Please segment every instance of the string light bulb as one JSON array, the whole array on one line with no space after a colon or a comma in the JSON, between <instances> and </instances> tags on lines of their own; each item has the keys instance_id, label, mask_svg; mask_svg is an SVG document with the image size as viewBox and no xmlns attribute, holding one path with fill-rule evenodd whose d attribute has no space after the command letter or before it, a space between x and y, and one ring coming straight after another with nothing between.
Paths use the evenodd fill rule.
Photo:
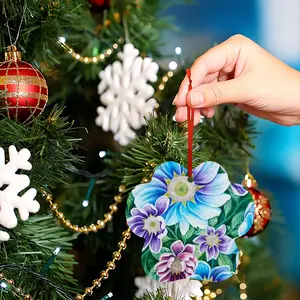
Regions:
<instances>
[{"instance_id":1,"label":"string light bulb","mask_svg":"<svg viewBox=\"0 0 300 300\"><path fill-rule=\"evenodd\" d=\"M246 290L247 286L245 283L241 283L240 285L240 289L244 290L245 288Z\"/></svg>"},{"instance_id":2,"label":"string light bulb","mask_svg":"<svg viewBox=\"0 0 300 300\"><path fill-rule=\"evenodd\" d=\"M204 294L209 295L211 293L209 289L205 289L204 292Z\"/></svg>"},{"instance_id":3,"label":"string light bulb","mask_svg":"<svg viewBox=\"0 0 300 300\"><path fill-rule=\"evenodd\" d=\"M90 202L86 199L82 201L82 206L86 208L87 206L88 208L89 203Z\"/></svg>"},{"instance_id":4,"label":"string light bulb","mask_svg":"<svg viewBox=\"0 0 300 300\"><path fill-rule=\"evenodd\" d=\"M164 90L166 84L169 80L170 78L174 76L174 75L173 71L168 71L162 78L162 79L158 87L158 91L156 92L155 97L157 97L157 94Z\"/></svg>"},{"instance_id":5,"label":"string light bulb","mask_svg":"<svg viewBox=\"0 0 300 300\"><path fill-rule=\"evenodd\" d=\"M41 275L45 275L48 272L49 268L53 263L55 259L59 253L61 249L60 247L56 247L52 253L52 254L46 263L43 267L40 272Z\"/></svg>"},{"instance_id":6,"label":"string light bulb","mask_svg":"<svg viewBox=\"0 0 300 300\"><path fill-rule=\"evenodd\" d=\"M162 84L159 85L159 90L162 90L160 91L164 90L164 85Z\"/></svg>"},{"instance_id":7,"label":"string light bulb","mask_svg":"<svg viewBox=\"0 0 300 300\"><path fill-rule=\"evenodd\" d=\"M99 155L100 158L104 158L106 155L106 151L101 151L100 150Z\"/></svg>"},{"instance_id":8,"label":"string light bulb","mask_svg":"<svg viewBox=\"0 0 300 300\"><path fill-rule=\"evenodd\" d=\"M175 53L177 56L177 58L181 68L184 69L186 69L186 66L183 54L182 53L182 48L180 47L176 47L175 49Z\"/></svg>"},{"instance_id":9,"label":"string light bulb","mask_svg":"<svg viewBox=\"0 0 300 300\"><path fill-rule=\"evenodd\" d=\"M171 61L169 64L169 69L173 71L175 71L177 69L178 65L175 61Z\"/></svg>"},{"instance_id":10,"label":"string light bulb","mask_svg":"<svg viewBox=\"0 0 300 300\"><path fill-rule=\"evenodd\" d=\"M0 283L0 288L2 289L6 289L8 286L6 282L2 281Z\"/></svg>"},{"instance_id":11,"label":"string light bulb","mask_svg":"<svg viewBox=\"0 0 300 300\"><path fill-rule=\"evenodd\" d=\"M12 290L14 295L19 297L16 298L21 299L22 296L24 300L26 295L27 298L26 299L32 299L32 297L28 294L23 294L22 290L20 287L16 287L13 279L6 279L3 273L0 273L0 278L1 278L0 282L0 286L1 296L3 296L2 294L3 290Z\"/></svg>"},{"instance_id":12,"label":"string light bulb","mask_svg":"<svg viewBox=\"0 0 300 300\"><path fill-rule=\"evenodd\" d=\"M180 55L182 52L182 51L181 47L176 47L175 50L176 55Z\"/></svg>"},{"instance_id":13,"label":"string light bulb","mask_svg":"<svg viewBox=\"0 0 300 300\"><path fill-rule=\"evenodd\" d=\"M57 256L61 249L62 248L58 247L53 251L53 254Z\"/></svg>"},{"instance_id":14,"label":"string light bulb","mask_svg":"<svg viewBox=\"0 0 300 300\"><path fill-rule=\"evenodd\" d=\"M66 38L64 37L59 37L59 42L63 44L65 44L66 40Z\"/></svg>"},{"instance_id":15,"label":"string light bulb","mask_svg":"<svg viewBox=\"0 0 300 300\"><path fill-rule=\"evenodd\" d=\"M101 300L107 300L113 297L113 295L111 292L107 294L107 295L100 299Z\"/></svg>"},{"instance_id":16,"label":"string light bulb","mask_svg":"<svg viewBox=\"0 0 300 300\"><path fill-rule=\"evenodd\" d=\"M246 279L246 276L244 276L244 280L240 282L239 286L240 290L240 298L241 300L245 300L248 299L247 292L247 284L245 283Z\"/></svg>"},{"instance_id":17,"label":"string light bulb","mask_svg":"<svg viewBox=\"0 0 300 300\"><path fill-rule=\"evenodd\" d=\"M217 289L216 292L217 295L221 295L223 291L221 290L223 289Z\"/></svg>"}]
</instances>

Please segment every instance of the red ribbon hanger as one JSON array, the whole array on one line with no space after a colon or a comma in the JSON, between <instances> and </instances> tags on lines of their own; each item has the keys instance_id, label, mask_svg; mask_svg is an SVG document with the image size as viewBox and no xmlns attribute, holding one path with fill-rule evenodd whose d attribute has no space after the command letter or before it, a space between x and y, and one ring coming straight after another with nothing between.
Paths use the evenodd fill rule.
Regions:
<instances>
[{"instance_id":1,"label":"red ribbon hanger","mask_svg":"<svg viewBox=\"0 0 300 300\"><path fill-rule=\"evenodd\" d=\"M192 161L193 162L192 156L193 148L193 138L194 118L194 108L192 108L187 105L187 112L188 132L188 176L191 181L193 177L192 171L193 167ZM192 88L191 70L187 69L186 72L187 76L189 80L189 84L188 89L189 93L192 89Z\"/></svg>"}]
</instances>

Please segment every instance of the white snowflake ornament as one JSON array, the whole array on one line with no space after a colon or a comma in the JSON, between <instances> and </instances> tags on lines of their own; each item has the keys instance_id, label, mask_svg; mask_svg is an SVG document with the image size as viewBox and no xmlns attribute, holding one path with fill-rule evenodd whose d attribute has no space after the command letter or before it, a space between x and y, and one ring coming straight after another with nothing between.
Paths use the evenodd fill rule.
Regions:
<instances>
[{"instance_id":1,"label":"white snowflake ornament","mask_svg":"<svg viewBox=\"0 0 300 300\"><path fill-rule=\"evenodd\" d=\"M19 197L19 193L30 185L30 180L28 176L24 174L15 174L19 170L31 170L32 166L30 162L28 161L31 155L29 150L24 148L18 152L15 146L9 146L9 161L5 163L5 151L0 146L0 221L0 225L10 229L17 226L17 218L13 209L17 208L21 219L24 221L28 220L29 213L35 213L39 211L40 205L35 199L37 193L36 189L32 188L28 190ZM0 241L6 241L10 238L8 233L0 230Z\"/></svg>"},{"instance_id":2,"label":"white snowflake ornament","mask_svg":"<svg viewBox=\"0 0 300 300\"><path fill-rule=\"evenodd\" d=\"M188 279L184 279L176 281L164 283L162 282L156 281L147 276L145 277L139 277L135 278L135 285L137 286L138 290L135 295L137 297L141 297L148 293L157 293L157 289L163 290L165 296L167 296L175 300L179 299L182 300L192 300L196 297L202 297L203 293L201 289L202 285L200 281Z\"/></svg>"},{"instance_id":3,"label":"white snowflake ornament","mask_svg":"<svg viewBox=\"0 0 300 300\"><path fill-rule=\"evenodd\" d=\"M145 119L152 113L157 104L156 100L152 97L155 91L153 87L147 82L156 82L159 68L158 64L154 62L148 57L143 58L139 56L139 50L135 48L133 44L128 43L124 45L123 52L118 52L118 58L123 62L115 61L112 65L108 65L104 70L99 73L100 81L98 87L98 91L102 104L107 107L100 106L97 110L98 116L95 121L98 126L101 126L104 131L112 131L114 134L114 138L120 145L125 146L136 136L134 131L146 124Z\"/></svg>"}]
</instances>

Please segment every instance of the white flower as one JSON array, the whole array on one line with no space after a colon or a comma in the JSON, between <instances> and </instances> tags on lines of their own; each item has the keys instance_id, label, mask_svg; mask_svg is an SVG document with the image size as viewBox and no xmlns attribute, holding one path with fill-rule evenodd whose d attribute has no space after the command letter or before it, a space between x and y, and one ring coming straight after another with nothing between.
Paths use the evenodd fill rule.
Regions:
<instances>
[{"instance_id":1,"label":"white flower","mask_svg":"<svg viewBox=\"0 0 300 300\"><path fill-rule=\"evenodd\" d=\"M166 296L168 296L175 300L191 300L195 297L202 297L203 293L201 289L202 285L200 281L188 279L185 279L172 282L164 283L153 280L148 277L136 277L135 280L135 285L137 286L138 290L135 295L136 297L140 297L147 293L156 293L158 289L163 290Z\"/></svg>"}]
</instances>

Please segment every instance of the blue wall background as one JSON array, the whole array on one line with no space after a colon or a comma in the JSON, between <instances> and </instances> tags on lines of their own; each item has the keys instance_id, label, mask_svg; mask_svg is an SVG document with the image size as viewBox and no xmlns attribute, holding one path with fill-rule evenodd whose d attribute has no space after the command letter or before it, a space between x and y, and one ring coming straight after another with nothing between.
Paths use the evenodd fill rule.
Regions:
<instances>
[{"instance_id":1,"label":"blue wall background","mask_svg":"<svg viewBox=\"0 0 300 300\"><path fill-rule=\"evenodd\" d=\"M220 42L237 33L245 35L252 39L295 68L300 69L300 51L299 47L300 33L300 26L296 26L300 19L300 7L299 0L289 0L285 1L275 0L231 0L227 1L217 0L196 0L193 5L180 5L170 8L164 15L175 15L174 24L181 28L181 33L166 33L165 38L166 45L164 51L173 54L175 47L180 46L185 58L194 57L211 47L215 43ZM300 284L300 259L298 254L300 250L300 243L298 239L300 233L300 126L287 128L261 120L257 120L257 130L262 133L257 140L255 154L256 160L252 165L251 171L256 177L261 188L269 190L277 201L285 220L285 224L278 224L283 231L283 235L279 239L276 231L270 242L281 273L286 280ZM294 11L299 8L299 12Z\"/></svg>"}]
</instances>

